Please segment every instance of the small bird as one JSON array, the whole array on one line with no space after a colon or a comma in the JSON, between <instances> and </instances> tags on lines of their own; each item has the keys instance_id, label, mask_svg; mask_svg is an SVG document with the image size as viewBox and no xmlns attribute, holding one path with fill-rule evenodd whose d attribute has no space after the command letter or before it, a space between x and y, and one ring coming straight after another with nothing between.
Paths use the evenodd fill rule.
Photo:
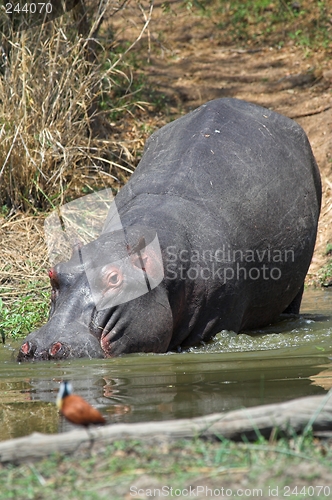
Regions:
<instances>
[{"instance_id":1,"label":"small bird","mask_svg":"<svg viewBox=\"0 0 332 500\"><path fill-rule=\"evenodd\" d=\"M63 416L70 422L74 424L84 426L87 428L91 425L104 424L107 422L98 410L94 408L86 401L81 397L72 393L73 391L71 383L67 381L62 381L60 386L56 401L56 405Z\"/></svg>"}]
</instances>

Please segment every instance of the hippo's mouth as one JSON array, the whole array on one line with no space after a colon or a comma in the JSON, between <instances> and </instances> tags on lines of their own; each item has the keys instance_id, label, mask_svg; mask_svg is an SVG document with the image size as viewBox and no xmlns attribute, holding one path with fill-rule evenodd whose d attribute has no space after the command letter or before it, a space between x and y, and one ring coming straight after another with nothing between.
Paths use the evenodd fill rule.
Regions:
<instances>
[{"instance_id":1,"label":"hippo's mouth","mask_svg":"<svg viewBox=\"0 0 332 500\"><path fill-rule=\"evenodd\" d=\"M93 335L100 339L100 344L103 351L107 357L113 356L112 352L112 346L116 341L120 341L121 337L123 337L123 326L125 326L121 324L121 315L118 308L113 308L106 311L96 312L90 326L90 330Z\"/></svg>"}]
</instances>

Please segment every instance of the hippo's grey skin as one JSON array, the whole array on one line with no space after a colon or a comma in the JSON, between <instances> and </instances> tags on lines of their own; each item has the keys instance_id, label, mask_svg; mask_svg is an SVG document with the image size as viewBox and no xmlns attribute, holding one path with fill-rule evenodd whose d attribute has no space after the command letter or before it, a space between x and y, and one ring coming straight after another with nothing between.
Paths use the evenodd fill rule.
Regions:
<instances>
[{"instance_id":1,"label":"hippo's grey skin","mask_svg":"<svg viewBox=\"0 0 332 500\"><path fill-rule=\"evenodd\" d=\"M115 199L126 237L112 233L112 217L108 218L104 234L90 244L75 252L70 261L58 265L51 270L52 306L48 323L27 337L18 355L18 360L50 359L72 356L106 357L135 352L164 352L206 341L223 329L238 331L261 327L275 321L282 312L299 312L304 281L314 249L321 198L320 176L307 138L301 127L292 120L261 107L242 101L228 98L211 101L153 134L147 142L143 157L131 179ZM97 308L86 273L83 269L82 250L85 255L84 269L93 270L107 257L109 263L94 273L104 296L120 297L128 288L128 270L117 264L120 253L127 253L128 265L143 271L146 279L157 275L156 256L150 250L142 226L157 233L161 250L165 276L159 285L131 300L126 300L113 306ZM141 266L135 262L135 248L140 251Z\"/></svg>"}]
</instances>

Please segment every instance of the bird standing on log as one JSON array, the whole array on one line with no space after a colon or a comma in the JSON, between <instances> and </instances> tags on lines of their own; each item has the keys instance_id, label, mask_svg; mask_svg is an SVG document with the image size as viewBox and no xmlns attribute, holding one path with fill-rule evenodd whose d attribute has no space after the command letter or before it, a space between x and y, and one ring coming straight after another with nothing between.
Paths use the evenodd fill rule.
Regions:
<instances>
[{"instance_id":1,"label":"bird standing on log","mask_svg":"<svg viewBox=\"0 0 332 500\"><path fill-rule=\"evenodd\" d=\"M67 381L62 381L60 386L56 401L57 406L61 414L70 422L74 424L84 426L87 428L91 425L105 424L106 420L97 409L93 408L90 404L81 397L73 393L73 391L71 383Z\"/></svg>"}]
</instances>

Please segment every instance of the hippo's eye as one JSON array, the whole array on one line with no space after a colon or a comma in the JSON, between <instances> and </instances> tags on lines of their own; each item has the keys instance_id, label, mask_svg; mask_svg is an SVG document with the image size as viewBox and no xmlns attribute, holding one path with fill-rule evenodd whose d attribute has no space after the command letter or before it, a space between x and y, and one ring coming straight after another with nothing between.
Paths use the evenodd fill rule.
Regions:
<instances>
[{"instance_id":1,"label":"hippo's eye","mask_svg":"<svg viewBox=\"0 0 332 500\"><path fill-rule=\"evenodd\" d=\"M110 289L114 289L118 287L122 284L123 280L123 275L121 270L118 266L112 265L106 265L102 270L100 277L99 276L101 289L105 291Z\"/></svg>"},{"instance_id":2,"label":"hippo's eye","mask_svg":"<svg viewBox=\"0 0 332 500\"><path fill-rule=\"evenodd\" d=\"M114 286L118 285L120 281L120 277L119 273L115 272L113 272L108 275L108 279L107 280L109 285Z\"/></svg>"},{"instance_id":3,"label":"hippo's eye","mask_svg":"<svg viewBox=\"0 0 332 500\"><path fill-rule=\"evenodd\" d=\"M121 284L123 280L122 274L119 269L114 269L114 268L110 270L108 271L110 272L105 273L104 282L107 288L115 288L121 285Z\"/></svg>"}]
</instances>

